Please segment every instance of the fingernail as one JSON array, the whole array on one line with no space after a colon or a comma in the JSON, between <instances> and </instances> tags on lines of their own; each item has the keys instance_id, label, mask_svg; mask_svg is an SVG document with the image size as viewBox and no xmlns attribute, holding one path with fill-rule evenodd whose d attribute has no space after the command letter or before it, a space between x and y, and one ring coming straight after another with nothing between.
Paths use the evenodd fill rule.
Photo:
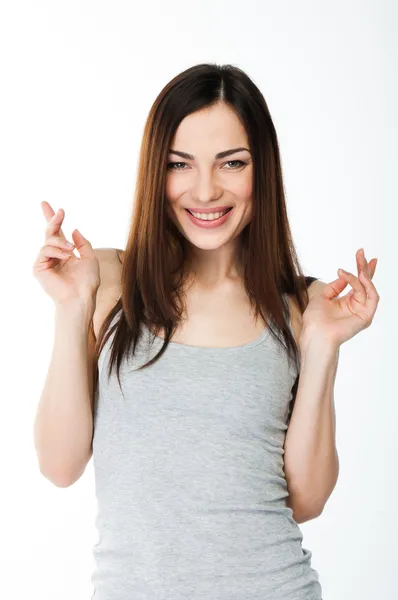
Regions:
<instances>
[{"instance_id":1,"label":"fingernail","mask_svg":"<svg viewBox=\"0 0 398 600\"><path fill-rule=\"evenodd\" d=\"M68 242L66 242L65 245L70 248L73 248L74 246L75 245Z\"/></svg>"}]
</instances>

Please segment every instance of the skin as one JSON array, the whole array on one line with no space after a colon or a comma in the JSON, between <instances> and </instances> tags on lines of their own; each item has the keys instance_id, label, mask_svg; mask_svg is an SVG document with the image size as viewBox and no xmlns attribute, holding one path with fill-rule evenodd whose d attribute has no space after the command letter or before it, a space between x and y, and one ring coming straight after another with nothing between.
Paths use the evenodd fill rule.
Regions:
<instances>
[{"instance_id":1,"label":"skin","mask_svg":"<svg viewBox=\"0 0 398 600\"><path fill-rule=\"evenodd\" d=\"M168 163L174 163L172 170L168 169L166 183L166 195L168 203L169 216L191 245L187 263L195 274L196 284L202 287L214 287L227 280L233 281L241 276L240 267L236 258L239 247L239 235L252 219L252 162L247 135L241 122L232 109L221 102L214 106L189 115L181 122L172 141L171 149L188 153L194 156L194 160L183 158L173 153L168 155ZM224 225L213 229L202 229L192 224L184 208L208 208L225 205L234 206L233 211ZM218 160L214 157L219 152L240 147L248 148Z\"/></svg>"}]
</instances>

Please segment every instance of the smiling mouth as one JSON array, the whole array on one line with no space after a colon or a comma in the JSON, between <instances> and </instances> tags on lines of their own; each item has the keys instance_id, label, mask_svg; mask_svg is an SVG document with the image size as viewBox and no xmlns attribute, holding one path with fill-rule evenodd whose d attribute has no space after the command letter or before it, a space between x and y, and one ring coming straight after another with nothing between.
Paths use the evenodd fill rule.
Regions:
<instances>
[{"instance_id":1,"label":"smiling mouth","mask_svg":"<svg viewBox=\"0 0 398 600\"><path fill-rule=\"evenodd\" d=\"M233 207L230 207L225 210L221 212L222 211L216 211L213 213L202 213L198 212L194 214L191 210L187 209L184 209L188 212L195 218L205 221L215 221L221 218L226 214L231 211ZM213 216L211 219L208 215L212 214L216 214L221 213L219 216L214 218ZM196 216L199 215L204 215L204 217L200 216Z\"/></svg>"}]
</instances>

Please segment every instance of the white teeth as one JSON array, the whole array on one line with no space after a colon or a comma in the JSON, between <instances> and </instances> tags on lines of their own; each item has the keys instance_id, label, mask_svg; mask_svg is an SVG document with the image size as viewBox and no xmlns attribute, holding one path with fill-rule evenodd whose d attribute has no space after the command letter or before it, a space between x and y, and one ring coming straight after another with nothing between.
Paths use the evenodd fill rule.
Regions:
<instances>
[{"instance_id":1,"label":"white teeth","mask_svg":"<svg viewBox=\"0 0 398 600\"><path fill-rule=\"evenodd\" d=\"M214 220L220 217L228 212L229 209L226 209L225 211L213 213L195 213L191 211L188 211L194 216L202 220Z\"/></svg>"}]
</instances>

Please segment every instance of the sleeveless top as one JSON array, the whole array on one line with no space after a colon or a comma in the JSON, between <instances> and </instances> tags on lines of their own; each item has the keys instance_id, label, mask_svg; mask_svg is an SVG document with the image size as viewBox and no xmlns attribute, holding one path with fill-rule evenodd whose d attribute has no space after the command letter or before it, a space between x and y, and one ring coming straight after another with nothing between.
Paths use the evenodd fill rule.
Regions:
<instances>
[{"instance_id":1,"label":"sleeveless top","mask_svg":"<svg viewBox=\"0 0 398 600\"><path fill-rule=\"evenodd\" d=\"M170 342L165 354L153 365L142 371L135 370L161 349L163 340L145 329L134 358L122 361L120 373L121 393L115 370L108 381L107 362L113 333L103 348L98 362L99 378L94 407L93 458L97 504L96 527L99 535L92 551L96 566L91 578L94 600L322 600L322 590L316 570L311 567L312 552L302 546L303 535L286 504L288 493L284 470L284 443L293 388L300 369L266 327L256 340L239 346L223 348L199 347Z\"/></svg>"}]
</instances>

